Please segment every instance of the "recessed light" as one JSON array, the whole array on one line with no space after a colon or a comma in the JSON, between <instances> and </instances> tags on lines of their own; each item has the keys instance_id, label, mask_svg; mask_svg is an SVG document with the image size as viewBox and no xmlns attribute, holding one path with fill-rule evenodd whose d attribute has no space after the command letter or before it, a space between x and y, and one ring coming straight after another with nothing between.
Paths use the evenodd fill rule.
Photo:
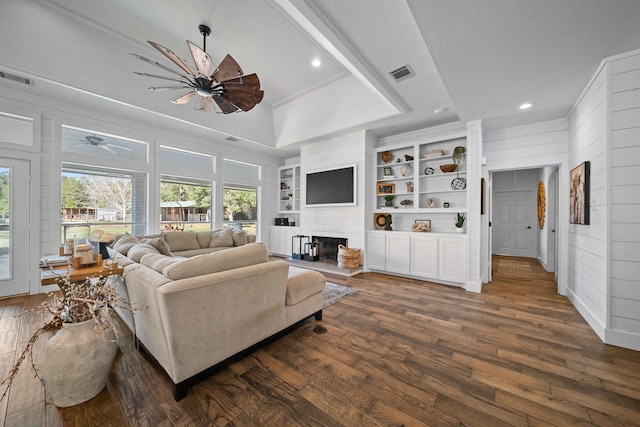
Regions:
<instances>
[{"instance_id":1,"label":"recessed light","mask_svg":"<svg viewBox=\"0 0 640 427\"><path fill-rule=\"evenodd\" d=\"M519 109L524 110L531 108L533 105L533 103L529 102L525 102L519 106Z\"/></svg>"},{"instance_id":2,"label":"recessed light","mask_svg":"<svg viewBox=\"0 0 640 427\"><path fill-rule=\"evenodd\" d=\"M444 113L448 111L450 109L446 107L442 107L437 109L432 112L436 115Z\"/></svg>"},{"instance_id":3,"label":"recessed light","mask_svg":"<svg viewBox=\"0 0 640 427\"><path fill-rule=\"evenodd\" d=\"M311 63L313 67L320 67L322 63L321 62L319 59L313 59Z\"/></svg>"}]
</instances>

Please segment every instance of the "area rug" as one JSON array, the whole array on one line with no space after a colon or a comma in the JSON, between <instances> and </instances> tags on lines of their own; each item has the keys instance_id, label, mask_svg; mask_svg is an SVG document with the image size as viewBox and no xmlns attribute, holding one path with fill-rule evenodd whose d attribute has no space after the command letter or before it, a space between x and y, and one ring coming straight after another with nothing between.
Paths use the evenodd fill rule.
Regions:
<instances>
[{"instance_id":1,"label":"area rug","mask_svg":"<svg viewBox=\"0 0 640 427\"><path fill-rule=\"evenodd\" d=\"M328 282L327 281L323 295L323 309L335 303L341 299L348 296L358 292L358 290L353 288L343 286Z\"/></svg>"},{"instance_id":2,"label":"area rug","mask_svg":"<svg viewBox=\"0 0 640 427\"><path fill-rule=\"evenodd\" d=\"M515 278L520 279L535 279L536 277L533 268L525 261L499 258L494 267L494 275L501 277Z\"/></svg>"}]
</instances>

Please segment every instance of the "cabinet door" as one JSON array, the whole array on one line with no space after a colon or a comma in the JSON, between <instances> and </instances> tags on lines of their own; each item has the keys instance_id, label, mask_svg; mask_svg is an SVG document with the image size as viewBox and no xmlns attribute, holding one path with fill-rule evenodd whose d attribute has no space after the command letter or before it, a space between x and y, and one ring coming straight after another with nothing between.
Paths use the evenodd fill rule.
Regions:
<instances>
[{"instance_id":1,"label":"cabinet door","mask_svg":"<svg viewBox=\"0 0 640 427\"><path fill-rule=\"evenodd\" d=\"M367 234L367 238L365 256L366 264L368 269L384 271L386 270L386 264L385 260L386 254L386 238L384 234Z\"/></svg>"},{"instance_id":2,"label":"cabinet door","mask_svg":"<svg viewBox=\"0 0 640 427\"><path fill-rule=\"evenodd\" d=\"M288 256L292 256L292 237L296 235L300 234L300 227L283 227L284 232L283 241L283 250L282 254Z\"/></svg>"},{"instance_id":3,"label":"cabinet door","mask_svg":"<svg viewBox=\"0 0 640 427\"><path fill-rule=\"evenodd\" d=\"M439 279L453 282L462 283L466 283L466 242L464 238L442 237L439 240Z\"/></svg>"},{"instance_id":4,"label":"cabinet door","mask_svg":"<svg viewBox=\"0 0 640 427\"><path fill-rule=\"evenodd\" d=\"M438 238L436 237L419 235L421 236L411 236L411 274L419 277L436 279L438 276Z\"/></svg>"},{"instance_id":5,"label":"cabinet door","mask_svg":"<svg viewBox=\"0 0 640 427\"><path fill-rule=\"evenodd\" d=\"M410 274L410 238L407 236L401 236L387 235L386 244L386 271L405 274Z\"/></svg>"},{"instance_id":6,"label":"cabinet door","mask_svg":"<svg viewBox=\"0 0 640 427\"><path fill-rule=\"evenodd\" d=\"M269 233L269 252L272 254L285 255L285 228L276 226L271 226Z\"/></svg>"}]
</instances>

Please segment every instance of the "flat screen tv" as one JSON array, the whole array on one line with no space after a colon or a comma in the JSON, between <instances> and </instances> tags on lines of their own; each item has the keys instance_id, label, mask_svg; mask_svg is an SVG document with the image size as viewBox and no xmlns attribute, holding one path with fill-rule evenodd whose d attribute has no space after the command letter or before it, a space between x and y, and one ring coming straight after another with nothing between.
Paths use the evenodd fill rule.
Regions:
<instances>
[{"instance_id":1,"label":"flat screen tv","mask_svg":"<svg viewBox=\"0 0 640 427\"><path fill-rule=\"evenodd\" d=\"M339 206L356 205L356 164L328 170L322 170L310 172L306 174L306 201L305 206L309 207L326 206Z\"/></svg>"}]
</instances>

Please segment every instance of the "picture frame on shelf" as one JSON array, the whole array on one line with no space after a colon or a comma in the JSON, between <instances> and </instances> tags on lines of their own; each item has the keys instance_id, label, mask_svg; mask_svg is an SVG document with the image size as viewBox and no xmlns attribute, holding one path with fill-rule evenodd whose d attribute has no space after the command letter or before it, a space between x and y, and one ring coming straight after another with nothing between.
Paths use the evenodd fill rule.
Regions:
<instances>
[{"instance_id":1,"label":"picture frame on shelf","mask_svg":"<svg viewBox=\"0 0 640 427\"><path fill-rule=\"evenodd\" d=\"M390 178L394 176L393 171L394 170L390 167L384 167L383 170L383 175L386 177L390 177Z\"/></svg>"},{"instance_id":2,"label":"picture frame on shelf","mask_svg":"<svg viewBox=\"0 0 640 427\"><path fill-rule=\"evenodd\" d=\"M379 195L386 195L395 194L395 184L391 183L382 183L378 182L376 188L376 194Z\"/></svg>"}]
</instances>

